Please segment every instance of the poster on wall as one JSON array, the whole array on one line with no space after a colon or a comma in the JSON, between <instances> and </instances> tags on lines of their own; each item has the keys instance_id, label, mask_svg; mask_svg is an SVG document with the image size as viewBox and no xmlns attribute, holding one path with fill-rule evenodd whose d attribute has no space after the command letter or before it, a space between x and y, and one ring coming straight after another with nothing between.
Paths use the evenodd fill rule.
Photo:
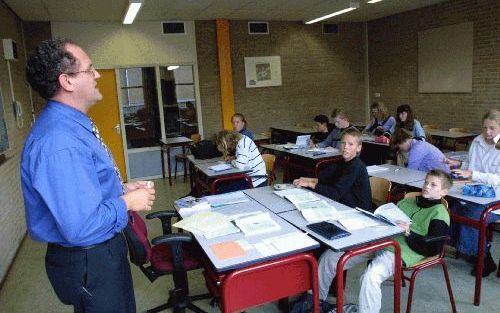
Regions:
<instances>
[{"instance_id":1,"label":"poster on wall","mask_svg":"<svg viewBox=\"0 0 500 313\"><path fill-rule=\"evenodd\" d=\"M4 153L5 151L9 149L9 145L8 138L7 129L4 116L4 106L2 94L0 88L0 154Z\"/></svg>"},{"instance_id":2,"label":"poster on wall","mask_svg":"<svg viewBox=\"0 0 500 313\"><path fill-rule=\"evenodd\" d=\"M282 85L280 56L268 56L264 57L244 57L245 66L246 88L266 87L275 86L280 86Z\"/></svg>"}]
</instances>

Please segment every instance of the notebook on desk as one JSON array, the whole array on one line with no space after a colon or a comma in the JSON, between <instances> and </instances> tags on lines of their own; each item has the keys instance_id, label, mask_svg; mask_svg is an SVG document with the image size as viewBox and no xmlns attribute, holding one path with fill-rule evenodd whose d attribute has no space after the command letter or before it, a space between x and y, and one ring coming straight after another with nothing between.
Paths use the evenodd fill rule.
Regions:
<instances>
[{"instance_id":1,"label":"notebook on desk","mask_svg":"<svg viewBox=\"0 0 500 313\"><path fill-rule=\"evenodd\" d=\"M307 148L309 144L309 142L311 135L300 135L302 136L297 136L295 144L288 144L282 147L285 149L296 149Z\"/></svg>"}]
</instances>

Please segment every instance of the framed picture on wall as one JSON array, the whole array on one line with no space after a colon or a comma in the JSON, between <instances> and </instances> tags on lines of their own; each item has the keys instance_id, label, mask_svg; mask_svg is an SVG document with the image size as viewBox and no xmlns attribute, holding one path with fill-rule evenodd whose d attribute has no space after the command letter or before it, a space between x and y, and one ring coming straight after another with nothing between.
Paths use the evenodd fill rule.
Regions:
<instances>
[{"instance_id":1,"label":"framed picture on wall","mask_svg":"<svg viewBox=\"0 0 500 313\"><path fill-rule=\"evenodd\" d=\"M268 56L264 57L244 57L245 67L246 87L249 88L263 87L278 86L282 85L280 56Z\"/></svg>"}]
</instances>

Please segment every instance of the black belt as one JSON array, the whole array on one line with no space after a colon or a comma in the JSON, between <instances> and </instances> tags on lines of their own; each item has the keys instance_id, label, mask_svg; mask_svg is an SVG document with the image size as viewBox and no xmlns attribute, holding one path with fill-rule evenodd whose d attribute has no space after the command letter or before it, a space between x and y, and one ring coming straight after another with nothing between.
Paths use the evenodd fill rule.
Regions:
<instances>
[{"instance_id":1,"label":"black belt","mask_svg":"<svg viewBox=\"0 0 500 313\"><path fill-rule=\"evenodd\" d=\"M64 246L54 243L48 243L48 247L60 250L71 251L77 251L88 250L96 248L104 245L119 237L120 234L116 234L116 235L109 239L103 242L97 244L86 246L76 246L68 247Z\"/></svg>"}]
</instances>

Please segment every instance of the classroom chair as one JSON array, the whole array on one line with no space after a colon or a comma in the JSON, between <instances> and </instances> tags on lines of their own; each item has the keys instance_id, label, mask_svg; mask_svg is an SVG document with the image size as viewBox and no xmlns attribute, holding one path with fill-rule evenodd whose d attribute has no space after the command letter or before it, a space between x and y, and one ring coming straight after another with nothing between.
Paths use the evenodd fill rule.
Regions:
<instances>
[{"instance_id":1,"label":"classroom chair","mask_svg":"<svg viewBox=\"0 0 500 313\"><path fill-rule=\"evenodd\" d=\"M300 123L296 123L295 125L296 127L300 127L305 128L306 126L306 124L304 123L298 122Z\"/></svg>"},{"instance_id":2,"label":"classroom chair","mask_svg":"<svg viewBox=\"0 0 500 313\"><path fill-rule=\"evenodd\" d=\"M451 285L448 272L446 263L444 258L445 254L444 244L439 255L426 258L414 265L410 267L402 267L402 279L403 287L405 287L405 282L407 279L410 283L406 313L411 313L411 308L413 297L413 292L415 284L416 279L416 275L421 271L432 266L440 264L442 267L451 304L453 313L457 313L456 309L455 302ZM448 236L438 236L428 240L427 242L438 241L446 241L448 238ZM419 192L410 192L405 195L405 198L414 198L422 194ZM440 200L444 206L448 209L448 203L444 198ZM405 275L405 272L411 272L411 276L409 277Z\"/></svg>"},{"instance_id":3,"label":"classroom chair","mask_svg":"<svg viewBox=\"0 0 500 313\"><path fill-rule=\"evenodd\" d=\"M217 178L211 182L210 186L210 190L209 190L212 195L217 194L217 186L228 182L245 180L247 185L248 189L252 189L253 187L252 178L247 175L243 173L242 174L238 174L229 176L221 177Z\"/></svg>"},{"instance_id":4,"label":"classroom chair","mask_svg":"<svg viewBox=\"0 0 500 313\"><path fill-rule=\"evenodd\" d=\"M140 215L133 211L129 211L129 222L124 232L127 243L129 249L130 259L133 264L137 265L149 280L153 282L159 277L165 275L172 275L174 284L174 288L169 291L169 295L168 302L146 311L150 313L160 312L169 308L174 312L183 312L187 309L199 313L207 313L193 304L193 301L210 298L209 294L190 296L188 286L187 271L189 271L201 268L202 253L198 252L196 247L192 242L192 236L188 233L171 233L171 219L178 216L175 211L161 211L148 214L147 219L159 218L162 224L163 235L155 238L149 242L147 228Z\"/></svg>"},{"instance_id":5,"label":"classroom chair","mask_svg":"<svg viewBox=\"0 0 500 313\"><path fill-rule=\"evenodd\" d=\"M374 210L381 205L390 202L391 192L392 183L388 180L383 178L375 177L370 177L369 179L370 183L372 199L372 206L373 210Z\"/></svg>"},{"instance_id":6,"label":"classroom chair","mask_svg":"<svg viewBox=\"0 0 500 313\"><path fill-rule=\"evenodd\" d=\"M185 153L181 154L177 154L175 157L174 178L175 179L176 179L177 173L177 168L178 162L183 162L184 174L184 180L185 182L188 174L187 167L187 155L190 154L190 149L188 146L188 151ZM191 136L192 144L196 144L200 142L201 140L201 135L199 134L192 134Z\"/></svg>"},{"instance_id":7,"label":"classroom chair","mask_svg":"<svg viewBox=\"0 0 500 313\"><path fill-rule=\"evenodd\" d=\"M325 166L335 163L338 163L340 159L336 158L330 158L332 159L328 159L320 161L315 165L315 178L318 178L321 171Z\"/></svg>"},{"instance_id":8,"label":"classroom chair","mask_svg":"<svg viewBox=\"0 0 500 313\"><path fill-rule=\"evenodd\" d=\"M264 161L266 166L266 170L268 177L268 182L269 186L272 186L276 178L275 174L276 156L272 154L262 154L262 157Z\"/></svg>"},{"instance_id":9,"label":"classroom chair","mask_svg":"<svg viewBox=\"0 0 500 313\"><path fill-rule=\"evenodd\" d=\"M426 141L428 142L436 145L436 143L433 139L431 134L430 133L431 130L438 130L439 128L435 125L430 124L426 124L421 127L425 130L424 131L426 137Z\"/></svg>"},{"instance_id":10,"label":"classroom chair","mask_svg":"<svg viewBox=\"0 0 500 313\"><path fill-rule=\"evenodd\" d=\"M466 151L468 146L468 140L466 139L455 139L450 146L451 146L454 151L458 151L458 150L462 151ZM467 133L468 131L468 129L464 128L451 128L450 127L449 132L463 133Z\"/></svg>"}]
</instances>

